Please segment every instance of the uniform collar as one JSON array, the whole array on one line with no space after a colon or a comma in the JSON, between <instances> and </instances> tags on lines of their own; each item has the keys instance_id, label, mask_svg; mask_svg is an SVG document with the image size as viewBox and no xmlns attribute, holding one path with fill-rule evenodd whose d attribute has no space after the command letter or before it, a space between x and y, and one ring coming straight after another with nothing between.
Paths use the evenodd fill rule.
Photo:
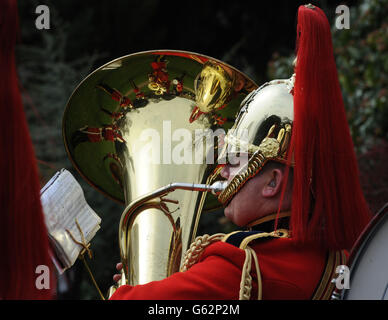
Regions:
<instances>
[{"instance_id":1,"label":"uniform collar","mask_svg":"<svg viewBox=\"0 0 388 320\"><path fill-rule=\"evenodd\" d=\"M291 215L291 211L287 211L285 212L280 212L279 214L275 213L262 217L248 224L247 227L250 230L271 231L275 230L274 229L275 221L277 217L278 219L278 227L288 229L289 219Z\"/></svg>"}]
</instances>

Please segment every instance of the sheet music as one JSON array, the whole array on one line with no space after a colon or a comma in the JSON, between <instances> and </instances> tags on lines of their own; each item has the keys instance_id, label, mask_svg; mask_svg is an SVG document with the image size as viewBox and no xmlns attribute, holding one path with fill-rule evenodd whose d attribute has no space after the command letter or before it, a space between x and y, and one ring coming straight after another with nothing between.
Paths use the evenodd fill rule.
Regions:
<instances>
[{"instance_id":1,"label":"sheet music","mask_svg":"<svg viewBox=\"0 0 388 320\"><path fill-rule=\"evenodd\" d=\"M74 242L66 231L67 228L78 242L82 242L81 235L76 225L75 218L80 225L87 243L91 241L100 227L101 219L86 202L82 188L69 171L63 169L56 173L45 186L41 189L41 201L45 215L46 223L50 238L52 241L59 259L63 264L65 269L71 267L75 262L82 248L82 247Z\"/></svg>"}]
</instances>

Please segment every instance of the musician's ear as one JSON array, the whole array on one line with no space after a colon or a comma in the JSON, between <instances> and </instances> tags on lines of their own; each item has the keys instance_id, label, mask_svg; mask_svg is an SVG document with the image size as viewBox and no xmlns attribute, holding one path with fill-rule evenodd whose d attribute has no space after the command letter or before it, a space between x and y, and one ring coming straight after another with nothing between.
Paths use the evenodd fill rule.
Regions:
<instances>
[{"instance_id":1,"label":"musician's ear","mask_svg":"<svg viewBox=\"0 0 388 320\"><path fill-rule=\"evenodd\" d=\"M279 169L275 168L270 170L266 173L266 182L262 190L262 196L266 198L270 198L276 196L281 190L281 185L283 178L283 172Z\"/></svg>"}]
</instances>

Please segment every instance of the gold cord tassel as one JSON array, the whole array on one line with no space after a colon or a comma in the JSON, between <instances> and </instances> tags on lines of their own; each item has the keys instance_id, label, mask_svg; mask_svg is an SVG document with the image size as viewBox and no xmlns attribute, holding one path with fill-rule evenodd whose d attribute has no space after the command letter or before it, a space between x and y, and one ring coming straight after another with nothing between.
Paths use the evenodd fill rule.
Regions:
<instances>
[{"instance_id":1,"label":"gold cord tassel","mask_svg":"<svg viewBox=\"0 0 388 320\"><path fill-rule=\"evenodd\" d=\"M75 238L69 229L65 229L66 231L74 242L79 245L83 248L79 255L79 259L81 259L93 283L97 290L99 295L102 300L106 300L100 289L88 265L84 256L85 253L87 252L90 259L94 258L93 257L92 252L90 248L90 242L89 244L87 243L83 233L82 229L79 224L77 219L76 217L75 222L77 227L80 233L81 237L81 242L75 239Z\"/></svg>"}]
</instances>

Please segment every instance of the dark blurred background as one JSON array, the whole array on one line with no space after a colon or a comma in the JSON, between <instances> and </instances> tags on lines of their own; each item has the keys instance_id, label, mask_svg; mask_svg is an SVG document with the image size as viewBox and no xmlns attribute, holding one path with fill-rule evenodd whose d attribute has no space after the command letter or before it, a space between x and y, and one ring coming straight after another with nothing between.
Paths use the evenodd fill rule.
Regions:
<instances>
[{"instance_id":1,"label":"dark blurred background","mask_svg":"<svg viewBox=\"0 0 388 320\"><path fill-rule=\"evenodd\" d=\"M59 169L66 168L72 172L83 187L88 202L102 219L101 229L91 243L95 256L90 265L103 292L111 286L116 262L120 261L117 240L118 223L123 207L105 198L82 180L68 160L62 140L61 129L62 116L68 99L79 82L93 70L115 58L132 53L155 49L171 49L192 51L220 59L243 71L259 85L271 79L291 76L295 39L296 15L298 6L306 3L299 1L164 1L153 0L131 1L120 0L84 1L70 0L40 1L19 1L21 35L17 53L20 79L25 109L39 165L42 185ZM388 70L388 0L360 0L356 1L311 1L323 9L327 15L332 28L335 55L350 127L359 161L361 179L365 194L374 213L388 200L388 172L386 164L388 160L388 108L387 104ZM99 299L81 262L77 261L74 267L66 272L59 283L58 299ZM198 234L230 231L231 226L222 217L222 212L212 216L203 216ZM39 30L35 27L36 7L43 4L50 8L50 30ZM346 4L350 9L350 30L335 28L336 6Z\"/></svg>"}]
</instances>

